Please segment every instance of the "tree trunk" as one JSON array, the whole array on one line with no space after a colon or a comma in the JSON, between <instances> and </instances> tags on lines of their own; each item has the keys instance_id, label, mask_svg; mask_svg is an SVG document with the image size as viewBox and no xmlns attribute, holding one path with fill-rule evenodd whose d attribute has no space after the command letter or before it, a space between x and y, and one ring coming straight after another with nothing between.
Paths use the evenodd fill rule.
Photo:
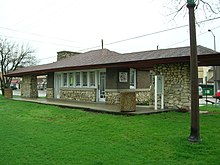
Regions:
<instances>
[{"instance_id":1,"label":"tree trunk","mask_svg":"<svg viewBox=\"0 0 220 165\"><path fill-rule=\"evenodd\" d=\"M3 97L5 93L4 92L4 88L2 86L1 91L2 91L2 95Z\"/></svg>"}]
</instances>

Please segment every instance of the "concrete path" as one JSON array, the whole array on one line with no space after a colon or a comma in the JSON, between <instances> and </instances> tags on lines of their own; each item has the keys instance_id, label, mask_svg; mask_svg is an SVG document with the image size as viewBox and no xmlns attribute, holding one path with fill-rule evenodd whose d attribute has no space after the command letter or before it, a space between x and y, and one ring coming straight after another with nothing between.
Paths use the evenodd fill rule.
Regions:
<instances>
[{"instance_id":1,"label":"concrete path","mask_svg":"<svg viewBox=\"0 0 220 165\"><path fill-rule=\"evenodd\" d=\"M91 103L79 102L69 101L57 99L43 99L39 98L35 99L25 98L13 98L13 100L25 101L38 103L42 104L53 105L62 107L73 108L81 109L85 111L90 111L94 112L105 113L121 115L137 115L150 114L166 112L173 111L173 109L155 110L154 109L152 106L143 106L137 105L136 107L136 111L134 112L121 112L120 109L119 105L114 105L103 103Z\"/></svg>"}]
</instances>

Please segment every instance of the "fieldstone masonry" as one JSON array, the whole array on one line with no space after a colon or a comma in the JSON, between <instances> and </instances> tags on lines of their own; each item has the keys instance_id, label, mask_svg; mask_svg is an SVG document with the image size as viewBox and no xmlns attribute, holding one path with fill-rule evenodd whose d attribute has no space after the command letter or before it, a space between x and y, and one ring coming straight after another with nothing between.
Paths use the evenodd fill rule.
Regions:
<instances>
[{"instance_id":1,"label":"fieldstone masonry","mask_svg":"<svg viewBox=\"0 0 220 165\"><path fill-rule=\"evenodd\" d=\"M21 95L22 97L31 98L36 98L38 97L37 82L37 76L33 75L26 75L22 77L21 90Z\"/></svg>"},{"instance_id":2,"label":"fieldstone masonry","mask_svg":"<svg viewBox=\"0 0 220 165\"><path fill-rule=\"evenodd\" d=\"M12 98L13 97L13 93L11 88L8 88L4 89L5 94L4 92L5 98Z\"/></svg>"},{"instance_id":3,"label":"fieldstone masonry","mask_svg":"<svg viewBox=\"0 0 220 165\"><path fill-rule=\"evenodd\" d=\"M131 91L128 89L129 90L124 90L110 89L106 89L106 103L111 104L119 104L120 102L120 93L127 91ZM134 90L130 90L133 91L135 93L136 97L136 104L149 104L150 98L150 89L136 89Z\"/></svg>"},{"instance_id":4,"label":"fieldstone masonry","mask_svg":"<svg viewBox=\"0 0 220 165\"><path fill-rule=\"evenodd\" d=\"M90 102L95 102L96 100L96 89L75 89L61 88L60 91L60 98L63 99L71 100L75 101Z\"/></svg>"},{"instance_id":5,"label":"fieldstone masonry","mask_svg":"<svg viewBox=\"0 0 220 165\"><path fill-rule=\"evenodd\" d=\"M191 109L191 101L190 82L190 66L187 64L181 63L177 63L179 64L164 64L158 65L154 67L154 72L152 76L157 75L163 75L164 77L164 94L165 108L174 108ZM151 95L152 99L154 99L154 81L151 89Z\"/></svg>"},{"instance_id":6,"label":"fieldstone masonry","mask_svg":"<svg viewBox=\"0 0 220 165\"><path fill-rule=\"evenodd\" d=\"M120 95L120 111L136 111L136 98L135 91L131 92L121 92Z\"/></svg>"},{"instance_id":7,"label":"fieldstone masonry","mask_svg":"<svg viewBox=\"0 0 220 165\"><path fill-rule=\"evenodd\" d=\"M52 88L47 88L46 93L46 97L47 99L51 99L54 98L54 89Z\"/></svg>"}]
</instances>

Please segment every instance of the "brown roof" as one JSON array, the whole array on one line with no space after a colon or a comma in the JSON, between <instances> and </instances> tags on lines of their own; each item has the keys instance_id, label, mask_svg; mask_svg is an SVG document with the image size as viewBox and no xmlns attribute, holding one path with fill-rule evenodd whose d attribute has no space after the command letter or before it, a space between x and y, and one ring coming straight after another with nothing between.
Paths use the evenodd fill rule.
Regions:
<instances>
[{"instance_id":1,"label":"brown roof","mask_svg":"<svg viewBox=\"0 0 220 165\"><path fill-rule=\"evenodd\" d=\"M15 71L8 73L7 76L21 76L25 74L45 74L50 72L63 71L78 69L104 68L105 67L124 67L145 68L149 68L153 67L153 65L157 64L177 62L189 62L190 52L190 47L181 47L179 48L175 48L147 51L131 53L121 54L107 49L103 49L91 51L85 53L79 54L73 56L53 63L48 64L29 67L19 69ZM198 45L197 50L199 61L201 65L210 65L217 61L220 66L220 53L214 51L209 49Z\"/></svg>"}]
</instances>

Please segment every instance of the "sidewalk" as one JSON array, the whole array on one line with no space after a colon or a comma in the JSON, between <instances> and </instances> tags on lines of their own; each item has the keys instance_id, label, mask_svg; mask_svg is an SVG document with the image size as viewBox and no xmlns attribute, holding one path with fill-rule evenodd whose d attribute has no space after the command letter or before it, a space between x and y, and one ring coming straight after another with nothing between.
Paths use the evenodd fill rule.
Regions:
<instances>
[{"instance_id":1,"label":"sidewalk","mask_svg":"<svg viewBox=\"0 0 220 165\"><path fill-rule=\"evenodd\" d=\"M89 111L103 113L113 114L120 115L137 115L152 114L166 112L173 111L173 109L155 110L154 111L154 107L150 106L146 106L138 105L136 107L136 111L134 112L121 112L119 109L119 105L114 105L103 103L92 103L78 102L54 99L45 99L39 98L35 99L25 98L13 98L13 100L24 101L32 102L42 104L53 105L62 107L73 108L82 109L80 110Z\"/></svg>"}]
</instances>

